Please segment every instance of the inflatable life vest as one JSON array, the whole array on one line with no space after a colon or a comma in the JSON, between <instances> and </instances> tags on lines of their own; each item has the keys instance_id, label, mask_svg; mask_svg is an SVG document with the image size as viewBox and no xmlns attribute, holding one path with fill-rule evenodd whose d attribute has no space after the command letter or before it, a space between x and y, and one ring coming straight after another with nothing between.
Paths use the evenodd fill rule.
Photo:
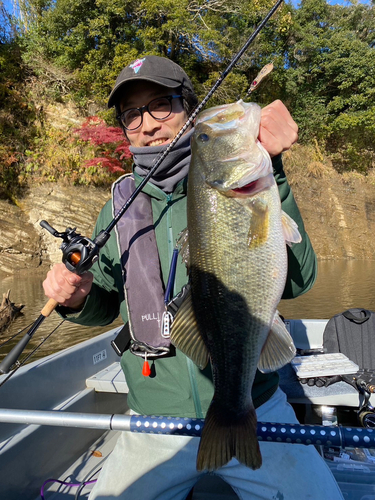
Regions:
<instances>
[{"instance_id":1,"label":"inflatable life vest","mask_svg":"<svg viewBox=\"0 0 375 500\"><path fill-rule=\"evenodd\" d=\"M330 353L341 352L358 365L362 369L368 369L375 370L375 312L364 309L354 307L332 317L328 322L324 331L323 338L323 347Z\"/></svg>"},{"instance_id":2,"label":"inflatable life vest","mask_svg":"<svg viewBox=\"0 0 375 500\"><path fill-rule=\"evenodd\" d=\"M369 402L371 394L375 393L375 312L359 308L353 308L336 315L329 320L323 334L323 346L329 353L336 352L340 352L344 354L359 366L359 370L356 374L330 377L326 377L325 386L331 385L331 384L341 380L353 386L363 396L363 400L357 412L358 421L363 427L375 428L375 414L374 409Z\"/></svg>"},{"instance_id":3,"label":"inflatable life vest","mask_svg":"<svg viewBox=\"0 0 375 500\"><path fill-rule=\"evenodd\" d=\"M128 324L123 328L119 338L115 340L113 346L119 355L128 347L133 354L144 358L146 354L155 357L167 355L170 351L170 339L163 334L162 323L165 311L164 294L164 286L161 275L161 269L153 221L151 201L150 197L141 191L117 224L116 229L117 244L119 248L125 297L128 313ZM113 210L113 215L116 215L135 190L135 182L132 174L121 178L114 185L112 190ZM121 341L121 347L115 348L117 340L117 347Z\"/></svg>"}]
</instances>

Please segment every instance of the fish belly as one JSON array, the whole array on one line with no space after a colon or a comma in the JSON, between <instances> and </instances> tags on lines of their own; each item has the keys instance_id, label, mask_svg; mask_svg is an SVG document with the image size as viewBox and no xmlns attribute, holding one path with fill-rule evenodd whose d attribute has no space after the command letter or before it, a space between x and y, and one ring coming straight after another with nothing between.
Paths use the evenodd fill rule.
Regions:
<instances>
[{"instance_id":1,"label":"fish belly","mask_svg":"<svg viewBox=\"0 0 375 500\"><path fill-rule=\"evenodd\" d=\"M250 199L240 201L222 195L216 191L202 187L192 190L188 206L188 216L192 295L193 304L198 325L210 354L214 380L215 393L207 415L197 460L197 468L212 470L225 464L233 457L253 469L260 468L261 458L256 433L256 417L251 395L251 391L261 351L268 334L285 284L286 268L286 248L282 233L280 202L276 185ZM257 205L266 211L265 222L268 228L259 236L252 234L251 227L259 227Z\"/></svg>"}]
</instances>

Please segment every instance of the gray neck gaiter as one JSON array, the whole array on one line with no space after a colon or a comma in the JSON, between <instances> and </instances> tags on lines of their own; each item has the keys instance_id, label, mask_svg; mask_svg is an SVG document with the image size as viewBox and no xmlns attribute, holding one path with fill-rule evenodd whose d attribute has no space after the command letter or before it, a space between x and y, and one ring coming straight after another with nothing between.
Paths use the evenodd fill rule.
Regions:
<instances>
[{"instance_id":1,"label":"gray neck gaiter","mask_svg":"<svg viewBox=\"0 0 375 500\"><path fill-rule=\"evenodd\" d=\"M174 147L169 153L150 180L152 183L167 193L171 193L174 189L177 183L187 175L190 163L191 156L190 141L194 128L183 135ZM129 146L130 151L133 155L133 159L135 166L134 171L142 177L146 176L153 165L156 159L169 145L161 145L163 146L139 147Z\"/></svg>"}]
</instances>

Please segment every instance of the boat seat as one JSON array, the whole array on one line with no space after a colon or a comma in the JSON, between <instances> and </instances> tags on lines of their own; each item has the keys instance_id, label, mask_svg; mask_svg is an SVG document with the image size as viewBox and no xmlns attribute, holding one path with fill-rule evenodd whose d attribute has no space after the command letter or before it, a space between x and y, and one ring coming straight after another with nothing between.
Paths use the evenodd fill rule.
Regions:
<instances>
[{"instance_id":1,"label":"boat seat","mask_svg":"<svg viewBox=\"0 0 375 500\"><path fill-rule=\"evenodd\" d=\"M96 392L119 393L123 393L127 394L129 391L128 386L125 379L125 376L121 367L120 362L114 362L106 368L100 371L94 375L86 379L86 387L93 388Z\"/></svg>"}]
</instances>

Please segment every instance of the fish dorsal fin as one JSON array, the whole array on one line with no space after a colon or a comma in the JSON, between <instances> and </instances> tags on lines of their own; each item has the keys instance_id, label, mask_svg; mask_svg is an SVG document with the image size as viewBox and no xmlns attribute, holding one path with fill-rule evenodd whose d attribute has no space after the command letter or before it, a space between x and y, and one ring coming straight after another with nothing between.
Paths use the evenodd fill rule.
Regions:
<instances>
[{"instance_id":1,"label":"fish dorsal fin","mask_svg":"<svg viewBox=\"0 0 375 500\"><path fill-rule=\"evenodd\" d=\"M283 234L286 242L290 247L294 243L299 243L303 240L299 232L297 223L287 214L283 210L281 215Z\"/></svg>"},{"instance_id":2,"label":"fish dorsal fin","mask_svg":"<svg viewBox=\"0 0 375 500\"><path fill-rule=\"evenodd\" d=\"M181 351L188 357L201 369L205 368L209 359L209 353L199 330L192 304L191 290L189 290L185 298L177 312L172 324L171 335L171 341L174 346Z\"/></svg>"},{"instance_id":3,"label":"fish dorsal fin","mask_svg":"<svg viewBox=\"0 0 375 500\"><path fill-rule=\"evenodd\" d=\"M294 358L296 351L292 338L286 328L277 311L276 312L272 326L266 341L262 349L258 365L258 369L263 373L266 373L278 370L288 363Z\"/></svg>"},{"instance_id":4,"label":"fish dorsal fin","mask_svg":"<svg viewBox=\"0 0 375 500\"><path fill-rule=\"evenodd\" d=\"M186 266L187 267L189 267L190 256L189 251L188 230L186 227L178 236L177 242L177 246L182 260Z\"/></svg>"}]
</instances>

